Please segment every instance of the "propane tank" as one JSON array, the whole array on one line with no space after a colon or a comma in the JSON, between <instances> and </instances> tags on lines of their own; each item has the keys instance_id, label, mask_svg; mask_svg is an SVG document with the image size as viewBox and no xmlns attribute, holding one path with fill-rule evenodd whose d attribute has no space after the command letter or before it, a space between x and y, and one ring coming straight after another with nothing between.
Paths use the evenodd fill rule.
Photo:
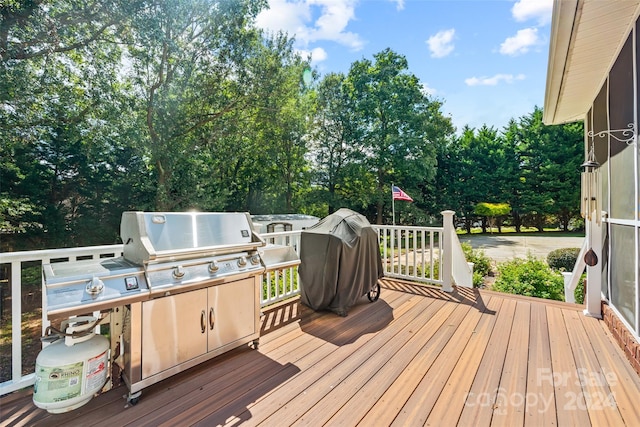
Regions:
<instances>
[{"instance_id":1,"label":"propane tank","mask_svg":"<svg viewBox=\"0 0 640 427\"><path fill-rule=\"evenodd\" d=\"M38 355L36 361L35 380L33 396L33 401L36 406L54 414L68 412L85 404L106 384L108 377L110 354L110 347L109 340L105 337L94 333L96 318L89 316L81 316L66 320L61 323L61 330L65 331L64 339L61 337L43 349Z\"/></svg>"}]
</instances>

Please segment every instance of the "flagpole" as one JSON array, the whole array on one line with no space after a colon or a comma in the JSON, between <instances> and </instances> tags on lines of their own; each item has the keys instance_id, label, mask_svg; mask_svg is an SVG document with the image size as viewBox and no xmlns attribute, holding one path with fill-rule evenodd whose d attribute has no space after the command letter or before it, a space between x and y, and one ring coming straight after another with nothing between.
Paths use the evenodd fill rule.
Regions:
<instances>
[{"instance_id":1,"label":"flagpole","mask_svg":"<svg viewBox=\"0 0 640 427\"><path fill-rule=\"evenodd\" d=\"M391 185L392 203L392 223L394 227L395 225L395 200L393 196L393 182Z\"/></svg>"}]
</instances>

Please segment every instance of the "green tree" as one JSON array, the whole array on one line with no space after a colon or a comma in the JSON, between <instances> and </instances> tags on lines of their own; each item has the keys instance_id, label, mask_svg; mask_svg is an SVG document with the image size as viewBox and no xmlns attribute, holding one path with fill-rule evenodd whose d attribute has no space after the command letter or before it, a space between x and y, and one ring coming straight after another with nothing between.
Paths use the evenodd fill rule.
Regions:
<instances>
[{"instance_id":1,"label":"green tree","mask_svg":"<svg viewBox=\"0 0 640 427\"><path fill-rule=\"evenodd\" d=\"M501 217L509 214L511 209L508 203L494 203L482 202L477 204L474 210L474 213L483 217L489 218L489 222L490 232L497 220L498 233L501 233Z\"/></svg>"},{"instance_id":2,"label":"green tree","mask_svg":"<svg viewBox=\"0 0 640 427\"><path fill-rule=\"evenodd\" d=\"M260 53L256 55L254 68L259 75L256 79L254 94L255 98L254 104L250 107L255 113L252 117L253 122L246 125L255 127L254 152L255 166L245 172L246 182L250 183L250 192L255 203L249 205L252 212L295 212L301 208L302 194L309 184L307 155L307 142L308 124L313 114L310 92L303 81L304 72L308 69L308 64L293 50L293 40L280 34L264 39Z\"/></svg>"},{"instance_id":3,"label":"green tree","mask_svg":"<svg viewBox=\"0 0 640 427\"><path fill-rule=\"evenodd\" d=\"M384 217L384 207L390 203L390 186L393 181L410 193L418 195L432 190L436 167L436 145L451 135L453 130L450 120L442 115L439 102L433 101L425 94L417 77L408 72L408 64L405 57L387 49L374 55L375 62L365 59L353 63L348 74L346 89L362 132L361 141L365 167L375 178L375 186L365 194L374 210L373 214L377 223L381 224ZM415 208L426 207L421 197L416 200Z\"/></svg>"},{"instance_id":4,"label":"green tree","mask_svg":"<svg viewBox=\"0 0 640 427\"><path fill-rule=\"evenodd\" d=\"M540 231L551 216L558 218L562 226L566 231L570 219L577 214L579 207L579 165L582 159L583 141L582 124L547 126L542 123L542 110L536 107L531 114L520 119L519 130L521 136L520 151L520 168L522 185L521 202L522 208L534 226Z\"/></svg>"},{"instance_id":5,"label":"green tree","mask_svg":"<svg viewBox=\"0 0 640 427\"><path fill-rule=\"evenodd\" d=\"M462 214L467 232L470 232L473 220L478 214L476 210L478 203L485 201L492 203L497 203L501 201L503 189L507 184L509 177L503 172L505 153L503 147L503 141L495 129L484 126L478 130L465 126L460 136L456 138L454 143L449 146L446 155L442 159L443 165L439 164L438 173L440 177L439 181L446 185L447 192L452 191L455 197L450 203L449 207ZM486 229L486 217L480 216L483 220L483 230Z\"/></svg>"},{"instance_id":6,"label":"green tree","mask_svg":"<svg viewBox=\"0 0 640 427\"><path fill-rule=\"evenodd\" d=\"M112 43L115 36L127 26L131 16L138 12L145 3L143 0L86 0L81 2L70 0L5 0L0 6L0 58L5 66L9 63L40 58L48 58L55 54L76 52L88 46L93 46L101 42ZM11 71L11 66L1 70L4 72Z\"/></svg>"},{"instance_id":7,"label":"green tree","mask_svg":"<svg viewBox=\"0 0 640 427\"><path fill-rule=\"evenodd\" d=\"M521 232L522 222L522 216L524 212L523 189L524 183L524 179L521 174L521 152L520 147L522 143L522 137L518 123L512 118L503 132L504 148L504 162L500 168L503 185L501 196L502 200L507 200L511 207L511 221L517 232Z\"/></svg>"},{"instance_id":8,"label":"green tree","mask_svg":"<svg viewBox=\"0 0 640 427\"><path fill-rule=\"evenodd\" d=\"M120 193L114 191L117 177L121 173L133 182L144 183L145 164L135 161L141 157L123 145L131 129L130 98L118 79L122 51L112 37L126 25L128 12L139 6L138 2L90 2L82 5L66 1L42 2L14 2L0 8L0 53L2 60L0 67L0 161L0 196L4 201L0 215L11 219L12 230L21 234L10 233L3 240L14 249L28 249L32 247L54 247L92 243L114 243L116 238L120 212L113 209L123 203L130 207L133 200L141 200L136 192Z\"/></svg>"},{"instance_id":9,"label":"green tree","mask_svg":"<svg viewBox=\"0 0 640 427\"><path fill-rule=\"evenodd\" d=\"M216 134L208 132L226 115L251 104L253 90L256 80L248 60L261 41L259 32L251 27L251 23L265 2L244 1L172 0L155 2L134 17L128 49L130 65L129 80L139 95L139 119L146 129L146 135L143 141L156 177L157 189L155 207L160 210L184 209L191 206L192 186L189 180L184 180L183 174L175 175L179 165L192 166L193 157L215 141Z\"/></svg>"},{"instance_id":10,"label":"green tree","mask_svg":"<svg viewBox=\"0 0 640 427\"><path fill-rule=\"evenodd\" d=\"M314 176L313 180L315 201L327 205L327 215L341 207L362 208L368 204L360 197L371 184L372 178L365 168L363 162L362 136L364 129L360 125L348 96L346 77L340 73L329 73L320 81L316 90L314 118L310 136L310 148L313 155Z\"/></svg>"}]
</instances>

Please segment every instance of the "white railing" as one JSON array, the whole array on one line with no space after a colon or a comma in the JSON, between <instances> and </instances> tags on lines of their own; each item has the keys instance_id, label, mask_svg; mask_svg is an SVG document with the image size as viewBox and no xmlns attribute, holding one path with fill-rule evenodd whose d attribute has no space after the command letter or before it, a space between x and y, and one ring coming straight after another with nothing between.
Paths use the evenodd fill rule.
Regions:
<instances>
[{"instance_id":1,"label":"white railing","mask_svg":"<svg viewBox=\"0 0 640 427\"><path fill-rule=\"evenodd\" d=\"M268 272L263 276L263 288L261 298L261 306L263 307L288 298L298 295L300 292L298 271L297 266L285 269ZM261 237L269 244L292 246L299 257L300 243L300 231L289 231L285 232L261 233Z\"/></svg>"},{"instance_id":2,"label":"white railing","mask_svg":"<svg viewBox=\"0 0 640 427\"><path fill-rule=\"evenodd\" d=\"M473 265L467 262L453 225L453 211L443 211L443 227L380 226L374 226L378 231L385 277L392 277L438 285L448 292L452 291L452 283L466 287L473 287Z\"/></svg>"},{"instance_id":3,"label":"white railing","mask_svg":"<svg viewBox=\"0 0 640 427\"><path fill-rule=\"evenodd\" d=\"M575 291L582 275L585 272L586 264L584 257L589 248L588 239L585 238L582 246L576 260L573 270L570 272L563 272L565 301L571 303L575 303Z\"/></svg>"},{"instance_id":4,"label":"white railing","mask_svg":"<svg viewBox=\"0 0 640 427\"><path fill-rule=\"evenodd\" d=\"M418 281L442 286L442 258L443 247L442 228L434 227L386 226L374 226L377 230L381 247L382 264L385 277L392 277Z\"/></svg>"},{"instance_id":5,"label":"white railing","mask_svg":"<svg viewBox=\"0 0 640 427\"><path fill-rule=\"evenodd\" d=\"M5 302L9 297L11 301L11 334L7 333L4 321L1 326L1 336L11 336L11 361L2 361L11 364L11 379L0 383L0 396L31 385L35 380L32 363L24 367L23 360L24 340L33 338L23 336L23 299L28 298L31 305L36 305L40 314L42 335L49 325L46 316L46 299L42 298L44 283L39 272L39 283L31 284L31 291L26 293L22 278L25 263L36 263L40 272L41 265L52 262L75 261L122 256L123 245L111 245L8 253L0 253L0 268L10 267L10 275L5 283L0 282L0 304L3 311L7 309ZM445 227L374 226L380 239L384 275L442 286L443 290L450 291L453 280L461 286L471 286L459 278L470 272L456 273L458 262L454 259L462 253L453 226L452 219L443 213ZM269 272L263 275L262 307L293 297L301 293L297 267ZM267 243L290 246L299 254L301 231L289 231L261 234ZM10 290L9 296L4 294L5 288Z\"/></svg>"}]
</instances>

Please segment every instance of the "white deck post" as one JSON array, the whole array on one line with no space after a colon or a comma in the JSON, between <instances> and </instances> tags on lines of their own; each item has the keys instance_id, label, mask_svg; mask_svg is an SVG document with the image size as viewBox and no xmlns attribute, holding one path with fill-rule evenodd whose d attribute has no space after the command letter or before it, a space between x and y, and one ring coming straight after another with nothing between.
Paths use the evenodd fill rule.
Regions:
<instances>
[{"instance_id":1,"label":"white deck post","mask_svg":"<svg viewBox=\"0 0 640 427\"><path fill-rule=\"evenodd\" d=\"M594 214L591 221L585 221L587 229L587 236L591 245L591 249L595 252L598 260L597 264L592 267L587 265L587 283L585 295L585 305L584 314L591 317L602 318L601 307L602 268L604 260L602 258L602 232L603 222L597 223Z\"/></svg>"},{"instance_id":2,"label":"white deck post","mask_svg":"<svg viewBox=\"0 0 640 427\"><path fill-rule=\"evenodd\" d=\"M13 261L11 264L11 291L12 313L12 333L11 337L12 341L12 381L18 382L22 376L22 332L21 328L22 324L22 295L21 272L21 261Z\"/></svg>"},{"instance_id":3,"label":"white deck post","mask_svg":"<svg viewBox=\"0 0 640 427\"><path fill-rule=\"evenodd\" d=\"M443 242L441 266L442 266L442 271L440 272L442 280L442 290L446 292L453 292L452 283L452 270L453 266L452 251L453 247L452 234L454 232L453 217L455 212L450 210L446 210L441 212L443 216L443 229L442 234Z\"/></svg>"}]
</instances>

